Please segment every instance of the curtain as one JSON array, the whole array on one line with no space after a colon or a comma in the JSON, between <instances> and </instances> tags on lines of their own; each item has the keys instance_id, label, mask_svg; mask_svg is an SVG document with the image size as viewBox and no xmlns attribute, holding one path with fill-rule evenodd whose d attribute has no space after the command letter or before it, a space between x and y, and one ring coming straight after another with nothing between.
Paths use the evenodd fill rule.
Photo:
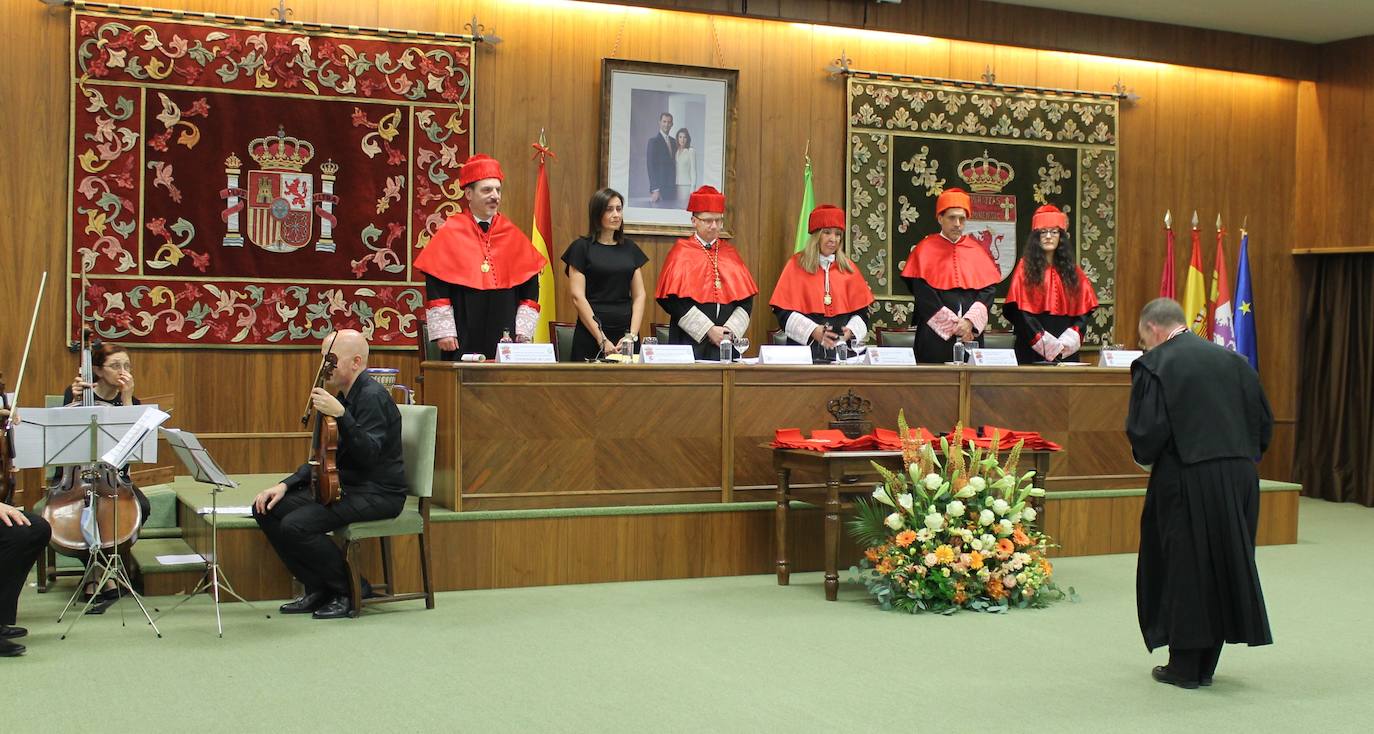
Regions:
<instances>
[{"instance_id":1,"label":"curtain","mask_svg":"<svg viewBox=\"0 0 1374 734\"><path fill-rule=\"evenodd\" d=\"M1296 346L1301 350L1294 474L1303 487L1303 494L1332 501L1355 502L1374 507L1374 289L1374 254L1311 256L1308 271L1304 319L1304 336Z\"/></svg>"}]
</instances>

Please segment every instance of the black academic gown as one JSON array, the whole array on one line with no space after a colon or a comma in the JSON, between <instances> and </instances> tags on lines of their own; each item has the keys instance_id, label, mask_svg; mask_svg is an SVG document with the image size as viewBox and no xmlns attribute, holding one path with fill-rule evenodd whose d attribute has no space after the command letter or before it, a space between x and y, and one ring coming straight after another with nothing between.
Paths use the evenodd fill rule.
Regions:
<instances>
[{"instance_id":1,"label":"black academic gown","mask_svg":"<svg viewBox=\"0 0 1374 734\"><path fill-rule=\"evenodd\" d=\"M1132 391L1126 428L1136 462L1152 466L1141 522L1141 536L1137 575L1137 602L1140 627L1148 650L1163 646L1185 650L1211 648L1223 642L1263 645L1272 641L1254 554L1259 508L1259 482L1255 463L1271 441L1273 417L1257 375L1244 358L1186 331L1146 353L1132 364Z\"/></svg>"},{"instance_id":2,"label":"black academic gown","mask_svg":"<svg viewBox=\"0 0 1374 734\"><path fill-rule=\"evenodd\" d=\"M960 288L936 289L923 279L903 276L903 279L914 298L911 326L916 331L914 348L916 360L920 363L946 363L952 360L953 345L957 337L944 339L927 323L943 306L956 314L967 314L974 304L981 302L991 312L996 282L978 290ZM983 334L979 333L975 339L979 347L983 345Z\"/></svg>"},{"instance_id":3,"label":"black academic gown","mask_svg":"<svg viewBox=\"0 0 1374 734\"><path fill-rule=\"evenodd\" d=\"M497 345L503 334L508 334L514 340L517 308L523 301L539 301L539 276L536 274L513 288L491 289L479 289L446 282L432 275L426 275L426 295L428 300L449 298L453 309L459 347L456 352L443 352L441 358L445 360L457 360L460 354L482 353L489 359L494 359Z\"/></svg>"},{"instance_id":4,"label":"black academic gown","mask_svg":"<svg viewBox=\"0 0 1374 734\"><path fill-rule=\"evenodd\" d=\"M746 313L752 314L753 296L723 304L697 301L692 299L676 296L669 296L656 299L660 305L670 317L669 336L669 344L691 344L696 360L720 360L720 347L707 338L703 338L701 342L696 342L680 325L679 320L695 307L717 326L724 326L737 307L743 308Z\"/></svg>"}]
</instances>

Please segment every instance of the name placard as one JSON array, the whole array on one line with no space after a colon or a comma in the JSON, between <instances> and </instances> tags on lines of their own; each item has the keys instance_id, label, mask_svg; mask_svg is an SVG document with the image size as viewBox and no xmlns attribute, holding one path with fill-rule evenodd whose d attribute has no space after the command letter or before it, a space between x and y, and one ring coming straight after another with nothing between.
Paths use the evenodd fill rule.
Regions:
<instances>
[{"instance_id":1,"label":"name placard","mask_svg":"<svg viewBox=\"0 0 1374 734\"><path fill-rule=\"evenodd\" d=\"M812 365L812 352L810 346L788 345L763 345L760 349L760 359L762 364L792 365Z\"/></svg>"},{"instance_id":2,"label":"name placard","mask_svg":"<svg viewBox=\"0 0 1374 734\"><path fill-rule=\"evenodd\" d=\"M969 350L970 358L970 364L977 366L1018 366L1014 349L1002 349L974 348Z\"/></svg>"},{"instance_id":3,"label":"name placard","mask_svg":"<svg viewBox=\"0 0 1374 734\"><path fill-rule=\"evenodd\" d=\"M871 365L892 366L916 366L915 354L911 348L899 347L887 347L869 346L867 350L868 360Z\"/></svg>"},{"instance_id":4,"label":"name placard","mask_svg":"<svg viewBox=\"0 0 1374 734\"><path fill-rule=\"evenodd\" d=\"M552 344L546 343L499 343L497 349L497 362L511 364L549 364L556 363L556 356Z\"/></svg>"},{"instance_id":5,"label":"name placard","mask_svg":"<svg viewBox=\"0 0 1374 734\"><path fill-rule=\"evenodd\" d=\"M1143 352L1139 350L1102 350L1100 353L1099 366L1104 367L1111 367L1126 368L1130 366L1132 362L1143 355Z\"/></svg>"},{"instance_id":6,"label":"name placard","mask_svg":"<svg viewBox=\"0 0 1374 734\"><path fill-rule=\"evenodd\" d=\"M660 344L658 345L645 345L641 347L641 353L642 361L646 364L695 364L695 356L691 345L673 344Z\"/></svg>"}]
</instances>

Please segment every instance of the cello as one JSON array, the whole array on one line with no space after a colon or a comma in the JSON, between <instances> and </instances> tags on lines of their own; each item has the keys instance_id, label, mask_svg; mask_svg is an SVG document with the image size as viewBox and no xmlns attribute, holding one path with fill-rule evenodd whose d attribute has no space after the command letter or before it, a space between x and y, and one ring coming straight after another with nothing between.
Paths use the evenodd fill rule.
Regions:
<instances>
[{"instance_id":1,"label":"cello","mask_svg":"<svg viewBox=\"0 0 1374 734\"><path fill-rule=\"evenodd\" d=\"M57 552L74 557L84 557L92 548L82 527L82 516L88 511L95 517L100 549L125 549L136 541L142 522L142 516L133 484L119 469L100 463L67 467L58 482L49 488L43 516L52 527L51 545ZM93 346L89 327L82 326L81 335L82 382L93 384L92 352ZM81 407L95 407L94 387L83 389L80 403Z\"/></svg>"},{"instance_id":2,"label":"cello","mask_svg":"<svg viewBox=\"0 0 1374 734\"><path fill-rule=\"evenodd\" d=\"M337 453L339 434L336 418L319 413L313 434L311 453L307 462L311 467L311 492L316 501L325 506L331 505L342 497L337 465ZM338 364L338 355L333 352L336 333L321 361L312 389L323 388L331 377ZM304 426L309 425L310 418L315 411L313 400L309 400L300 423Z\"/></svg>"}]
</instances>

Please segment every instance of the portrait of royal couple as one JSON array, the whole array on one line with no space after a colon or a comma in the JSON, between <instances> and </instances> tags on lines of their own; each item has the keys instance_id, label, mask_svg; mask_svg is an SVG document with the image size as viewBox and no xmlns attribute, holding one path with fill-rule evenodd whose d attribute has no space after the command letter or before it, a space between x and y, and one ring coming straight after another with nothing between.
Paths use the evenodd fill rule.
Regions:
<instances>
[{"instance_id":1,"label":"portrait of royal couple","mask_svg":"<svg viewBox=\"0 0 1374 734\"><path fill-rule=\"evenodd\" d=\"M647 141L646 157L651 206L677 208L698 185L695 154L690 133L686 126L673 131L674 119L672 114L664 111L659 117L658 132Z\"/></svg>"}]
</instances>

